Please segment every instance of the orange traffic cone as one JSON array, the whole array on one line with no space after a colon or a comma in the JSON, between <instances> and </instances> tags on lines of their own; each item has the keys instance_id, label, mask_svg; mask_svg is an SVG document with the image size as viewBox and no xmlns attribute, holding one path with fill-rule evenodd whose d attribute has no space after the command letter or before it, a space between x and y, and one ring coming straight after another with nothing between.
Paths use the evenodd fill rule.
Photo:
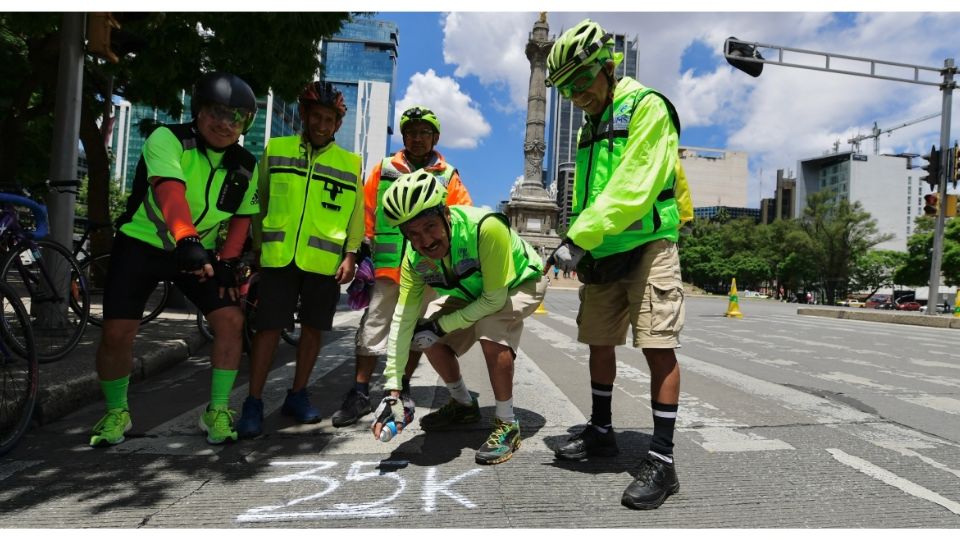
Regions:
<instances>
[{"instance_id":1,"label":"orange traffic cone","mask_svg":"<svg viewBox=\"0 0 960 540\"><path fill-rule=\"evenodd\" d=\"M953 314L954 318L960 318L960 290L958 290L955 300L954 309Z\"/></svg>"},{"instance_id":2,"label":"orange traffic cone","mask_svg":"<svg viewBox=\"0 0 960 540\"><path fill-rule=\"evenodd\" d=\"M738 297L735 278L733 278L729 295L729 301L727 310L724 316L728 317L743 318L743 314L740 312L738 302Z\"/></svg>"}]
</instances>

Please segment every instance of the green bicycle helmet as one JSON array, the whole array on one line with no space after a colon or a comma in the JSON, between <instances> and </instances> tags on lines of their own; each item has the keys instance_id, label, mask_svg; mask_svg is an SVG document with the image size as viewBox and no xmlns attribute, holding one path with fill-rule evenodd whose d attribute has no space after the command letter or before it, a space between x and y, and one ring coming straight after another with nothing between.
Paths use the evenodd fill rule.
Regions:
<instances>
[{"instance_id":1,"label":"green bicycle helmet","mask_svg":"<svg viewBox=\"0 0 960 540\"><path fill-rule=\"evenodd\" d=\"M430 124L439 135L440 131L440 123L438 118L434 112L424 107L418 106L414 106L404 111L401 116L400 123L400 130L402 134L405 127L409 122L417 120L423 121Z\"/></svg>"},{"instance_id":2,"label":"green bicycle helmet","mask_svg":"<svg viewBox=\"0 0 960 540\"><path fill-rule=\"evenodd\" d=\"M555 42L551 49L547 59L548 75L546 79L546 86L561 86L579 67L595 62L602 63L608 59L612 59L619 64L618 57L614 53L614 42L612 34L606 33L599 24L589 19L585 19L561 35Z\"/></svg>"},{"instance_id":3,"label":"green bicycle helmet","mask_svg":"<svg viewBox=\"0 0 960 540\"><path fill-rule=\"evenodd\" d=\"M384 194L381 202L385 218L388 224L393 227L398 227L428 212L435 212L442 215L447 195L446 188L431 174L421 170L411 173L403 174L388 187Z\"/></svg>"}]
</instances>

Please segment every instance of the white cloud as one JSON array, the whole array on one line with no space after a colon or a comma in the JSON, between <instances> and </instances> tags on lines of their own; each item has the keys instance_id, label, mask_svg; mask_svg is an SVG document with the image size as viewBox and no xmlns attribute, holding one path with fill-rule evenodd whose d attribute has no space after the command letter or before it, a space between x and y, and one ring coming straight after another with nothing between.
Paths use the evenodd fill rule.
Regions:
<instances>
[{"instance_id":1,"label":"white cloud","mask_svg":"<svg viewBox=\"0 0 960 540\"><path fill-rule=\"evenodd\" d=\"M807 13L785 12L757 13L679 13L549 12L550 34L558 35L588 16L610 31L638 37L640 61L638 80L668 95L678 108L684 128L715 129L728 148L749 152L751 175L747 201L758 205L762 180L763 197L771 196L777 168L794 170L798 160L823 154L839 139L841 150L849 149L848 138L868 132L875 121L881 131L941 110L942 95L937 88L765 64L762 76L755 79L730 67L722 56L723 40L732 35L748 40L795 48L942 68L945 57L960 59L960 14L937 12L863 13L848 17L821 11ZM456 65L456 77L476 76L483 85L507 88L513 107L524 110L529 82L529 65L523 51L537 13L452 13L445 19L444 60ZM911 125L880 136L880 152L926 153L933 143L939 146L940 118ZM684 52L697 41L714 50L713 65L680 71ZM960 113L954 105L950 141L960 138ZM862 142L861 153L873 153L873 138ZM960 92L954 92L954 102L960 101Z\"/></svg>"},{"instance_id":2,"label":"white cloud","mask_svg":"<svg viewBox=\"0 0 960 540\"><path fill-rule=\"evenodd\" d=\"M398 127L392 141L397 145L402 146L402 138L399 132L399 118L401 113L409 107L418 106L426 107L435 112L441 122L441 134L439 146L444 147L462 149L476 148L482 139L491 132L491 127L485 119L476 102L469 96L461 91L460 85L452 78L439 76L431 68L425 73L417 73L413 75L402 99L397 102L394 125Z\"/></svg>"}]
</instances>

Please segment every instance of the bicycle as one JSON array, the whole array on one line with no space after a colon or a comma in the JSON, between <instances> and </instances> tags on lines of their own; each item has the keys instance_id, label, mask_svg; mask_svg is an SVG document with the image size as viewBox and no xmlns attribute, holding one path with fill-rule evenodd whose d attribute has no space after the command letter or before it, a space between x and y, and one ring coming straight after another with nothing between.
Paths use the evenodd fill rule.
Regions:
<instances>
[{"instance_id":1,"label":"bicycle","mask_svg":"<svg viewBox=\"0 0 960 540\"><path fill-rule=\"evenodd\" d=\"M0 456L4 455L12 449L27 430L32 418L38 395L39 385L39 368L29 315L25 307L11 287L5 283L0 283L0 305L2 305L3 317L0 321ZM24 353L18 354L18 349Z\"/></svg>"},{"instance_id":2,"label":"bicycle","mask_svg":"<svg viewBox=\"0 0 960 540\"><path fill-rule=\"evenodd\" d=\"M89 292L90 300L90 311L88 321L95 326L103 326L103 295L110 259L110 252L94 255L87 247L93 232L112 226L110 223L100 223L88 222L80 239L76 242L73 254L80 264L80 276ZM141 326L157 318L165 309L173 284L167 281L160 281L149 297L140 321Z\"/></svg>"},{"instance_id":3,"label":"bicycle","mask_svg":"<svg viewBox=\"0 0 960 540\"><path fill-rule=\"evenodd\" d=\"M258 288L259 274L253 270L249 264L242 263L238 269L238 287L240 299L240 304L244 317L244 325L242 337L243 341L243 348L245 352L250 352L254 333L253 323L259 299ZM298 304L293 327L281 330L281 338L286 342L294 346L298 346L300 335L299 304ZM198 312L196 322L198 330L209 341L213 341L214 333L202 312Z\"/></svg>"},{"instance_id":4,"label":"bicycle","mask_svg":"<svg viewBox=\"0 0 960 540\"><path fill-rule=\"evenodd\" d=\"M69 250L60 244L46 237L48 230L47 210L45 206L27 197L10 193L0 193L0 246L4 253L0 266L2 281L11 287L24 304L29 315L38 362L45 363L61 359L76 347L84 332L90 309L89 293L83 282L78 264ZM19 215L15 207L27 207L34 216L36 230L30 231L21 226ZM20 356L26 355L26 345L15 338L8 343Z\"/></svg>"}]
</instances>

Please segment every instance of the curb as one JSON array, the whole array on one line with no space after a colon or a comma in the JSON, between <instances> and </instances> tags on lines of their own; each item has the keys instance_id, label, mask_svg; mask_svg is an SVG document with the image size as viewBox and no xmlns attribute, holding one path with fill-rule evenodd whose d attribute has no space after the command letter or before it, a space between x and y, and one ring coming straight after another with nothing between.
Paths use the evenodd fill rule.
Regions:
<instances>
[{"instance_id":1,"label":"curb","mask_svg":"<svg viewBox=\"0 0 960 540\"><path fill-rule=\"evenodd\" d=\"M927 315L896 313L881 313L868 311L864 312L839 309L807 308L798 308L797 315L815 316L839 319L857 320L940 328L960 329L960 318L935 315Z\"/></svg>"},{"instance_id":2,"label":"curb","mask_svg":"<svg viewBox=\"0 0 960 540\"><path fill-rule=\"evenodd\" d=\"M34 420L42 425L56 420L78 409L102 398L101 390L96 372L91 371L66 382L52 385L41 383ZM135 355L130 382L142 381L186 360L207 344L206 339L198 333L193 333L184 339L175 339L153 344L147 351ZM72 361L69 357L61 360L67 362Z\"/></svg>"}]
</instances>

